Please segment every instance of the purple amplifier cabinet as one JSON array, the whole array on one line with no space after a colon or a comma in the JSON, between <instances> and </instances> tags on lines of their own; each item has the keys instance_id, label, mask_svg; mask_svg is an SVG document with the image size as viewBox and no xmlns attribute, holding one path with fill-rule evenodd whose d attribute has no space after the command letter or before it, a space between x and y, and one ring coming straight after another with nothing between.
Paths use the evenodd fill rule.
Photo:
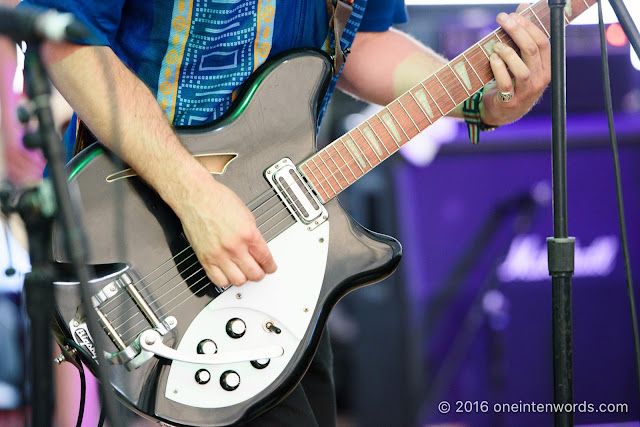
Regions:
<instances>
[{"instance_id":1,"label":"purple amplifier cabinet","mask_svg":"<svg viewBox=\"0 0 640 427\"><path fill-rule=\"evenodd\" d=\"M547 268L546 237L553 235L550 196L551 167L549 118L534 117L496 132L483 134L480 146L471 146L461 134L458 142L444 146L432 164L422 169L406 163L397 167L394 174L398 212L399 237L404 247L403 269L409 298L412 323L420 332L426 385L421 412L420 424L457 423L476 426L514 425L553 425L553 414L547 404L553 403L551 284ZM568 189L569 236L576 236L576 268L573 285L574 343L574 393L576 406L576 425L638 420L637 379L635 373L631 323L617 213L613 167L603 115L569 116ZM628 235L637 298L640 278L640 120L636 115L616 115L619 141Z\"/></svg>"}]
</instances>

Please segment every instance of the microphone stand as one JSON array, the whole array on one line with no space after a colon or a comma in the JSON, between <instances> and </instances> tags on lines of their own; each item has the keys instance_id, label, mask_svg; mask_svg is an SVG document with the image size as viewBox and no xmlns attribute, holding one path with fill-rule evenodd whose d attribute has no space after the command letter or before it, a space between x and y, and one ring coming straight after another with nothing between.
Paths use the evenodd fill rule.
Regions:
<instances>
[{"instance_id":1,"label":"microphone stand","mask_svg":"<svg viewBox=\"0 0 640 427\"><path fill-rule=\"evenodd\" d=\"M566 155L567 149L566 126L566 83L565 14L566 0L549 0L551 44L552 141L553 199L554 236L547 239L549 273L552 278L552 316L554 391L554 403L558 405L573 404L573 353L572 346L573 338L571 288L571 280L574 270L575 238L568 236L567 215ZM555 411L553 423L557 426L574 426L574 411Z\"/></svg>"},{"instance_id":2,"label":"microphone stand","mask_svg":"<svg viewBox=\"0 0 640 427\"><path fill-rule=\"evenodd\" d=\"M617 17L619 22L622 27L624 32L629 40L636 54L640 59L640 34L631 17L625 5L622 0L608 0Z\"/></svg>"},{"instance_id":3,"label":"microphone stand","mask_svg":"<svg viewBox=\"0 0 640 427\"><path fill-rule=\"evenodd\" d=\"M32 426L51 426L53 402L50 319L52 314L54 294L53 288L54 274L51 258L51 240L53 221L56 217L64 233L66 252L72 263L79 282L87 321L90 331L99 331L100 327L92 306L88 286L89 276L86 245L76 219L67 183L63 146L56 132L50 104L50 85L43 62L39 54L40 42L31 40L25 59L25 78L27 94L34 104L34 113L38 119L39 127L36 133L25 135L25 147L30 148L40 148L47 159L53 192L47 180L38 190L25 192L18 203L18 209L28 228L30 253L32 268L25 281L27 308L31 321L32 334L31 338L32 376L33 391L32 396ZM116 411L115 400L108 379L108 368L98 339L94 341L98 358L98 374L103 390L102 394L107 415L112 426L119 426L121 422L115 417Z\"/></svg>"}]
</instances>

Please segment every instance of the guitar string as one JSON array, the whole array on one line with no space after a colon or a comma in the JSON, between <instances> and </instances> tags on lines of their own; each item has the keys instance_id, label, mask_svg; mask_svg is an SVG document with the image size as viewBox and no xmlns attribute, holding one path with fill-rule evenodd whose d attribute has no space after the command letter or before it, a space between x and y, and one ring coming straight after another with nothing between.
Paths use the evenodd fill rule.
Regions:
<instances>
[{"instance_id":1,"label":"guitar string","mask_svg":"<svg viewBox=\"0 0 640 427\"><path fill-rule=\"evenodd\" d=\"M175 306L168 310L162 321L166 319L172 311L185 302L191 297L196 295L205 288L210 285L214 285L209 279L201 288L194 292ZM178 293L158 308L160 310L183 293L190 290L202 280L209 277L205 274L192 284ZM197 274L204 271L204 268L200 268L184 280L177 284L168 291L151 302L151 304L158 302L160 298L161 298ZM122 336L137 326L146 321L144 317L143 319L139 321L128 329L120 333ZM140 312L136 312L119 326L113 328L117 330L133 319L136 315L141 314ZM141 331L134 335L137 336Z\"/></svg>"},{"instance_id":2,"label":"guitar string","mask_svg":"<svg viewBox=\"0 0 640 427\"><path fill-rule=\"evenodd\" d=\"M343 166L339 167L332 155L327 150L326 153L329 159L337 166L338 166L338 171L340 172L347 183L348 183L348 181L342 170L344 166L348 167L351 171L350 167L350 164L353 164L354 160L347 162L343 160ZM260 196L249 204L253 203L257 203L260 199L270 194L270 192L266 191ZM341 186L335 173L329 170L328 171L330 174L339 185ZM368 159L372 150L368 149L362 151ZM264 213L260 216L268 214L273 208L278 206L278 203L270 208ZM351 131L347 134L350 137L357 143L357 135L355 138L352 134L351 136ZM340 152L340 148L334 146L334 150L342 157ZM473 52L473 53L469 55L469 57L474 58L477 53L478 52ZM500 28L493 32L495 33L499 33L502 29ZM313 173L313 169L308 165L307 166L312 173ZM396 101L402 106L400 99L400 98ZM473 69L473 66L469 60L469 64ZM501 37L497 34L495 34L498 39ZM389 151L385 144L385 150ZM371 125L374 129L375 132L375 125ZM151 282L152 283L153 283L159 279L159 278ZM378 127L381 122L380 120L377 124L378 125ZM264 202L266 203L271 199L268 199ZM327 178L326 182L330 185L332 185L328 182ZM384 141L381 140L380 143L381 141L384 145ZM322 181L318 184L322 185ZM271 193L275 193L272 189ZM144 286L146 287L142 289L145 289L149 286ZM484 70L479 71L482 73ZM411 117L408 113L407 116ZM486 64L481 65L484 67L485 65ZM481 83L485 83L483 82L481 81ZM401 125L399 122L397 123ZM343 151L347 151L346 149ZM362 138L365 139L366 141L366 138ZM347 156L350 157L352 156ZM355 178L355 173L354 176Z\"/></svg>"},{"instance_id":3,"label":"guitar string","mask_svg":"<svg viewBox=\"0 0 640 427\"><path fill-rule=\"evenodd\" d=\"M331 154L327 151L326 153L329 159L333 161L333 163L337 166L338 166L338 170L342 175L347 183L348 184L350 184L346 178L342 170L345 166L348 167L351 165L357 165L355 159L345 162L343 159L343 166L339 166L338 165L335 160ZM278 195L273 189L269 189L271 190L266 191L261 195L257 198L250 202L248 206L252 203L256 203L262 198L269 195L270 193L274 193L269 199L265 200L263 204L268 202L275 197L279 196ZM531 12L540 19L542 19L546 18L546 15L539 15L535 14L535 10L534 12L531 6L520 14L524 16L526 12ZM499 34L497 33L501 32L505 33L503 36L507 33L501 28L496 29L493 33L499 40L501 39ZM474 69L474 71L478 71L483 72L482 68L485 68L488 63L489 62L486 62L477 67L479 69ZM476 48L475 51L469 53L468 57L473 59L479 53ZM186 289L181 292L176 296L170 300L161 307L160 308L164 307L165 305L174 300L178 296L187 290L191 288L191 285L190 287ZM366 152L365 151L375 154L372 148L368 148L363 150L363 154L368 157ZM338 178L336 178L336 174L330 170L329 170L327 166L327 169L333 177L336 182L339 183ZM279 204L275 204L275 205L268 209L267 212L263 213L260 217L265 215L266 214L275 207L277 207L281 205ZM375 125L380 125L381 123L384 127L384 123L378 117L379 121L379 122L373 125L371 125L375 132ZM324 181L318 180L318 181L321 186L323 182L329 184L331 187L331 184L328 179ZM353 140L357 142L356 140L357 136L355 137L351 135L351 131L347 133ZM339 154L340 154L340 149L335 147L333 147L335 151ZM160 288L162 288L174 278L177 276L174 276L166 283ZM166 292L157 299L159 299L166 295L167 293L171 291L170 289L168 292ZM490 35L481 40L481 41L485 40L487 38L491 38L494 36ZM402 105L400 101L401 95L396 101ZM312 169L307 163L307 168L311 171L313 170ZM467 61L472 68L473 68L473 65L471 65L471 61ZM319 171L321 171L320 170L319 166L314 170ZM195 274L198 272L203 270L201 267ZM189 268L190 268L198 262L196 261L197 262L188 267ZM204 276L197 281L199 282L203 278L207 276ZM191 246L189 246L182 251L189 249L190 247ZM172 259L170 259L164 263L162 264L165 264L171 260ZM158 280L161 276L159 278L155 279L152 283ZM173 308L172 307L171 311L175 309L177 306ZM508 42L513 42L510 38ZM380 142L385 143L380 138ZM146 289L149 285L148 285L142 289ZM348 151L345 147L344 152ZM176 256L172 258L173 259L177 257L179 255L176 255ZM434 100L437 105L437 102L434 98ZM532 16L527 17L531 19ZM446 99L445 95L442 97ZM396 120L401 126L400 122ZM362 138L366 140L363 135ZM387 148L385 145L385 149L389 150ZM278 216L279 212L275 214ZM156 294L157 290L153 292ZM532 6L537 6L538 4L534 5ZM320 154L322 152L320 152L316 154ZM144 277L148 277L150 275L148 275ZM138 283L143 280L142 279L138 282ZM324 192L328 195L326 191ZM351 157L353 156L349 156L347 157ZM335 191L333 192L337 194ZM286 211L286 207L284 210ZM166 272L162 274L166 274ZM177 287L179 284L175 286ZM407 116L411 117L410 115ZM362 150L362 147L358 147L361 148ZM156 302L157 300L153 301ZM454 95L456 95L455 92ZM442 101L441 98L440 101ZM388 130L387 133L389 133ZM185 282L180 282L183 283Z\"/></svg>"},{"instance_id":4,"label":"guitar string","mask_svg":"<svg viewBox=\"0 0 640 427\"><path fill-rule=\"evenodd\" d=\"M163 304L159 309L164 308L168 304L173 301L185 292L189 290L195 286L207 276L204 275L194 283L187 288L183 290L168 301ZM128 332L140 324L145 322L145 319L142 319L135 324L131 326L125 331L121 332L122 336ZM190 298L193 294L169 310L166 315L168 316L170 312L176 309L180 305ZM172 290L184 282L184 281L175 286L167 292L157 298L153 303L157 302L161 298L166 295ZM195 293L199 292L211 283L209 281L197 291ZM134 318L131 317L121 325L115 328L117 329L121 327L128 322ZM189 279L202 270L201 268L190 276L189 275ZM353 164L354 160L348 163Z\"/></svg>"},{"instance_id":5,"label":"guitar string","mask_svg":"<svg viewBox=\"0 0 640 427\"><path fill-rule=\"evenodd\" d=\"M269 228L261 231L261 235L265 235L275 228L279 226L289 217L288 210L282 209L271 217L265 222L258 226L258 230L273 219L277 219L280 214L284 212L287 215ZM123 292L111 299L100 308L104 311L108 307L107 303L116 300L118 296L126 299L104 315L108 316L128 301L127 293ZM150 298L168 284L176 277L200 262L197 260L182 271L173 276L158 288L154 290L146 297ZM176 264L171 266L157 278L139 290L139 291L143 291L170 271L175 267L177 267L188 259L195 255L195 253L191 253L188 257ZM175 259L187 250L193 248L189 245L175 256L164 262L163 265ZM113 322L128 312L136 308L136 306L133 306L110 321ZM144 279L148 277L160 268L159 267L134 284L135 285L141 283ZM182 282L175 285L177 286L184 282ZM156 302L155 299L152 303Z\"/></svg>"},{"instance_id":6,"label":"guitar string","mask_svg":"<svg viewBox=\"0 0 640 427\"><path fill-rule=\"evenodd\" d=\"M326 153L329 159L337 166L338 166L338 171L340 172L345 180L349 185L349 183L344 174L342 170L345 166L349 168L350 170L350 165L355 165L355 160L346 161L345 162L343 158L343 166L339 167L332 155L327 151L326 152ZM275 193L275 192L272 188L271 191L267 191L265 192L260 196L249 204L250 205L253 203L258 203L263 197L267 196L271 193ZM366 157L369 158L371 153L375 154L372 149L368 148L364 148L366 149L362 150ZM339 182L335 172L331 171L327 168L327 169L330 174L339 185L340 186L341 186ZM279 205L280 204L276 204L270 208L260 216L262 216L268 214L274 207L278 207ZM494 30L494 35L500 40L500 36L496 33L498 33L503 30L500 28L495 31ZM351 135L351 130L347 135L353 139L357 144L357 140L358 136L354 137L355 136ZM383 124L379 117L377 118L379 119L378 123L371 125L374 129L374 133L375 131L375 126L378 125ZM478 52L473 52L468 55L468 57L474 59ZM342 150L338 147L336 148L334 145L334 150L339 154L337 155L341 155L340 151ZM312 167L307 164L307 168L313 173L313 171ZM397 101L404 109L404 107L401 102L399 97ZM486 67L486 62L485 64L481 64L481 67L475 67L478 68L482 68ZM151 284L157 281L160 277L164 276L165 272L164 274L152 282L149 284ZM324 182L328 184L333 188L330 183L328 179ZM272 197L266 200L266 201L262 204L270 202L269 201L273 196L272 194ZM470 66L473 68L472 61L468 61ZM485 36L485 40L488 37L494 37L490 35L486 37ZM389 151L385 144L385 150ZM321 186L323 183L321 180L319 183ZM142 289L146 289L149 285L147 285ZM380 140L384 145L384 141L381 139ZM398 120L398 124L402 126L402 125ZM348 151L345 147L344 152ZM366 138L362 137L362 140L363 138L366 142ZM481 74L484 70L480 70ZM316 170L316 171L319 170L319 166ZM328 194L325 189L325 192L328 196ZM161 287L162 289L166 284L167 283ZM153 292L156 294L157 290ZM189 266L190 269L193 266ZM118 318L122 316L122 314L121 314ZM474 68L475 71L479 71L477 70ZM274 195L277 196L277 193ZM481 81L481 83L485 83L483 82ZM438 102L434 100L436 103ZM351 157L353 156L349 156L347 157ZM407 116L411 117L410 115ZM415 111L415 106L414 109Z\"/></svg>"},{"instance_id":7,"label":"guitar string","mask_svg":"<svg viewBox=\"0 0 640 427\"><path fill-rule=\"evenodd\" d=\"M173 276L158 288L153 290L146 298L156 298L150 303L153 304L177 287L187 281L190 277L187 278L176 284L162 295L157 296L158 293L169 284L178 276L183 274L195 265L199 264L198 259L196 261L183 270ZM281 210L277 215L278 215L284 211L287 215L268 229L262 232L263 236L276 227L280 226L282 222L291 217L287 210ZM120 314L115 318L109 321L114 322L125 314L137 308L137 306L132 306L127 310ZM105 314L107 316L126 303L130 299L126 299L124 301L109 312ZM194 273L197 273L205 269L202 267ZM122 323L128 322L132 318L129 318ZM142 313L137 312L131 317ZM189 257L196 255L193 252ZM167 272L173 270L172 266ZM141 289L142 290L146 289L148 285ZM124 292L121 294L127 296ZM275 216L271 218L277 217Z\"/></svg>"},{"instance_id":8,"label":"guitar string","mask_svg":"<svg viewBox=\"0 0 640 427\"><path fill-rule=\"evenodd\" d=\"M185 299L169 310L168 309L167 315L178 307L185 302L190 298L199 292L211 283L209 282L210 283L205 283L199 290ZM164 307L172 301L176 299L177 297L196 284L206 277L206 275L202 277L195 283L195 284L184 290L161 306L160 308ZM127 332L136 326L143 322L142 320L135 325L130 328Z\"/></svg>"},{"instance_id":9,"label":"guitar string","mask_svg":"<svg viewBox=\"0 0 640 427\"><path fill-rule=\"evenodd\" d=\"M186 251L192 247L188 246L177 254L168 260L164 262L138 281L133 285L136 285L142 282L152 274L156 272L159 268L171 261L176 259ZM139 290L140 291L144 290L173 268L172 266L160 276ZM105 309L109 307L114 301L118 299L117 296L115 296L104 304L100 309ZM258 196L258 198L253 201L249 203L249 205L262 197L266 194L268 195L269 191L265 191L262 195ZM274 198L269 198L266 202L255 208L258 209ZM268 209L269 211L278 206L277 204ZM120 306L116 306L112 311L118 308ZM196 254L194 253L188 256L190 257ZM256 220L264 215L260 215L257 219ZM278 212L273 216L278 215ZM107 315L112 312L108 312ZM185 260L180 262L184 262Z\"/></svg>"},{"instance_id":10,"label":"guitar string","mask_svg":"<svg viewBox=\"0 0 640 427\"><path fill-rule=\"evenodd\" d=\"M360 138L367 142L366 137L362 136L352 136L351 134L352 130L337 140L343 143L343 148L337 147L332 144L326 147L304 163L304 164L314 176L319 185L318 191L322 190L325 194L331 198L335 196L342 191L343 188L340 182L341 181L337 173L338 171L344 178L344 180L349 186L350 184L345 175L346 170L343 168L347 167L351 171L350 165L358 166L357 161L353 157L353 156L345 146L345 144L342 140L344 136L348 136L354 140L371 166L370 171L374 167L371 162L374 158L375 154L369 144L362 146L356 141ZM482 53L482 48L479 44L485 40L496 38L499 40L507 40L503 43L514 44L514 42L502 27L500 27L490 34L486 36L477 43L479 49L473 49L466 57L462 57L471 67L476 73L481 74L486 71L490 71L490 65L487 59L474 68L471 60L467 60L467 58L475 59L476 56ZM542 22L548 15L548 9L544 5L542 1L529 7L520 13L523 16L528 19L535 17ZM345 161L343 166L339 166L336 172L332 171L326 164L320 155L324 151L329 160L338 165L333 155L328 152L328 147L333 147L340 157L344 153L349 153L348 157L352 160ZM340 191L336 191L328 178L324 174L320 166L315 162L314 158L319 158L321 165L323 162L329 174L341 189ZM386 127L380 118L374 115L368 120L364 122L369 124L375 133L376 126L380 127L380 125ZM451 100L446 93L441 95L436 94L433 100L437 107L445 102L450 102ZM392 113L390 108L394 102L398 102L403 108L404 106L400 100L400 99L416 88L414 87L407 92L390 103L386 108ZM533 8L533 6L540 7L540 6L545 7L544 13L537 13ZM463 55L461 54L439 70L433 75L435 75L449 64L455 61ZM431 90L433 86L440 87L433 81L427 82ZM389 151L383 139L378 137L377 139L381 142L385 149L385 150ZM326 183L334 194L332 197L329 191L322 185ZM368 123L374 118L378 118L378 122L373 124ZM319 172L322 176L322 178L318 178L314 173L314 171ZM308 164L309 160L313 160L315 167ZM542 27L535 22L531 21L535 26L542 29ZM464 95L462 91L458 90L454 95L462 94ZM391 139L393 138L387 129L384 129ZM422 86L426 87L423 80ZM362 133L359 128L360 125L356 128ZM402 123L398 123L402 128ZM414 106L413 110L417 111ZM412 108L410 104L408 108ZM363 175L367 172L363 171ZM431 81L431 78L426 79ZM395 153L396 148L393 148ZM380 161L375 166L382 162ZM422 112L425 117L427 116ZM464 52L466 55L467 51Z\"/></svg>"},{"instance_id":11,"label":"guitar string","mask_svg":"<svg viewBox=\"0 0 640 427\"><path fill-rule=\"evenodd\" d=\"M190 268L199 263L199 261L195 261L194 263L174 276L158 288L152 291L146 298L153 298L155 295L155 299L149 303L153 304L173 290L191 278L190 276L176 284L167 291L158 297L157 293L167 285L176 277L185 273ZM291 217L287 210L285 209L279 212L274 218L281 213L286 213L285 217L281 219L275 224L268 229L261 233L266 234L270 231L279 226L285 221ZM117 329L137 315L142 314L141 312L137 311L127 319L123 321L121 325L114 328ZM117 317L117 318L109 321L112 323L126 313L137 308L137 306L133 306ZM120 304L111 310L108 314L112 313L116 309L126 303L130 299L126 299ZM193 275L205 270L201 267L191 275ZM145 289L149 286L146 286L142 289ZM121 294L127 296L124 292ZM171 271L172 267L167 271Z\"/></svg>"}]
</instances>

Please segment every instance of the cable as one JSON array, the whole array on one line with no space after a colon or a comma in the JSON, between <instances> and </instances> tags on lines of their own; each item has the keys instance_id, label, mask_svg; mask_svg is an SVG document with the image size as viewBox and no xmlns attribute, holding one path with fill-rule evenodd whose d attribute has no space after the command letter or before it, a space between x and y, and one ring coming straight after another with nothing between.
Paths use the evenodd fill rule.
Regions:
<instances>
[{"instance_id":1,"label":"cable","mask_svg":"<svg viewBox=\"0 0 640 427\"><path fill-rule=\"evenodd\" d=\"M608 121L609 131L616 183L617 206L618 210L621 239L621 243L623 251L627 286L634 339L634 347L636 359L636 371L638 383L639 399L640 397L640 342L636 309L632 278L625 220L621 179L617 142L614 128L610 84L610 77L607 59L607 51L605 33L602 12L601 0L598 0L599 27L600 33L601 51L601 55L603 78L603 85L605 100L605 107Z\"/></svg>"},{"instance_id":2,"label":"cable","mask_svg":"<svg viewBox=\"0 0 640 427\"><path fill-rule=\"evenodd\" d=\"M105 413L104 406L103 406L100 413L100 417L98 422L97 427L103 427L103 426L105 419Z\"/></svg>"},{"instance_id":3,"label":"cable","mask_svg":"<svg viewBox=\"0 0 640 427\"><path fill-rule=\"evenodd\" d=\"M81 364L78 370L80 379L81 389L80 393L81 393L77 420L76 427L81 427L83 419L84 413L86 393L86 380L84 370Z\"/></svg>"},{"instance_id":4,"label":"cable","mask_svg":"<svg viewBox=\"0 0 640 427\"><path fill-rule=\"evenodd\" d=\"M81 362L73 365L77 367L79 373L80 379L81 390L78 414L76 425L76 427L81 427L83 419L85 406L86 394L86 379L83 366ZM69 338L65 339L65 344L72 347L79 352L84 352L81 346L80 346L74 341Z\"/></svg>"}]
</instances>

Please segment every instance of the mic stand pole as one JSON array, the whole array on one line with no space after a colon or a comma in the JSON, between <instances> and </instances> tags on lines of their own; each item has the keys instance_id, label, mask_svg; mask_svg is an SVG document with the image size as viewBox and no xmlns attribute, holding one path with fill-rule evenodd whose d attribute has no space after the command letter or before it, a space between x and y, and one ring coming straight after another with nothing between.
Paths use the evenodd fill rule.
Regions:
<instances>
[{"instance_id":1,"label":"mic stand pole","mask_svg":"<svg viewBox=\"0 0 640 427\"><path fill-rule=\"evenodd\" d=\"M567 149L566 128L566 68L565 45L565 12L566 0L549 0L550 11L552 94L552 150L554 237L547 238L548 260L549 272L552 278L552 311L554 386L554 404L565 405L573 403L573 373L571 280L574 269L575 237L568 237L567 215L566 153ZM554 426L574 426L574 411L563 411L554 412Z\"/></svg>"},{"instance_id":2,"label":"mic stand pole","mask_svg":"<svg viewBox=\"0 0 640 427\"><path fill-rule=\"evenodd\" d=\"M620 0L608 0L617 17L619 22L622 27L624 32L629 40L637 56L640 58L640 34L631 17L624 3Z\"/></svg>"},{"instance_id":3,"label":"mic stand pole","mask_svg":"<svg viewBox=\"0 0 640 427\"><path fill-rule=\"evenodd\" d=\"M30 148L41 148L48 163L49 172L56 199L44 197L44 201L32 196L33 192L27 192L28 198L19 203L29 211L25 218L26 223L33 226L29 230L30 255L35 267L25 282L29 314L32 318L32 366L32 379L34 391L32 398L33 426L51 426L51 415L53 404L52 392L51 333L49 329L53 296L53 267L49 259L51 245L50 238L54 214L58 220L64 233L65 250L72 263L79 282L89 330L97 335L100 327L92 306L88 288L89 274L86 255L87 250L82 237L82 230L77 226L67 182L64 159L64 148L56 132L50 104L50 84L42 61L39 55L40 46L37 41L31 41L25 59L25 78L27 94L34 104L34 112L38 119L39 127L37 133L25 135L25 147ZM99 341L95 339L94 343L98 357L98 374L103 390L103 398L110 425L119 427L113 393L109 388L108 370ZM46 184L40 189L47 189ZM41 190L41 195L48 193ZM42 206L35 206L39 201ZM42 218L35 218L43 213Z\"/></svg>"}]
</instances>

